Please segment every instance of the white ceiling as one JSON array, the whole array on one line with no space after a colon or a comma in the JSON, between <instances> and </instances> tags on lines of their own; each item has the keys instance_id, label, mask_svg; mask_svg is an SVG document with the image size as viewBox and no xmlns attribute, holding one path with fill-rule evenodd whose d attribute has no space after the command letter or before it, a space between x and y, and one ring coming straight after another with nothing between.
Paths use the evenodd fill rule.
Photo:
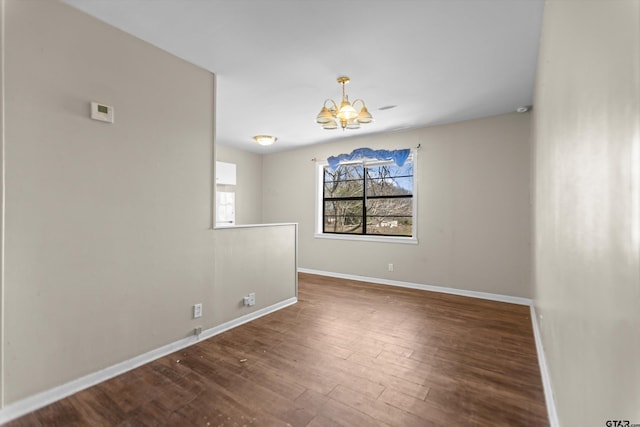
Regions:
<instances>
[{"instance_id":1,"label":"white ceiling","mask_svg":"<svg viewBox=\"0 0 640 427\"><path fill-rule=\"evenodd\" d=\"M520 106L531 105L544 0L131 0L63 0L69 4L217 75L217 142L260 153L274 152L366 133L374 133L453 122L511 112ZM341 89L335 78L344 74L352 78L346 89L351 100L363 98L375 121L357 130L322 130L314 120L327 97L339 101ZM251 136L264 133L278 136L277 144L266 149L252 142ZM378 110L389 105L398 105L394 109Z\"/></svg>"}]
</instances>

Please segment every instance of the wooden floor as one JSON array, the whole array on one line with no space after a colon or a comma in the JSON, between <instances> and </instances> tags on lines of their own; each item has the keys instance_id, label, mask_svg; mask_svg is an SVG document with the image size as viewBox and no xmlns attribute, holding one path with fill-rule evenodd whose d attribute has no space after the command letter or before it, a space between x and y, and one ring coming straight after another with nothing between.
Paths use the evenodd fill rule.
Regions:
<instances>
[{"instance_id":1,"label":"wooden floor","mask_svg":"<svg viewBox=\"0 0 640 427\"><path fill-rule=\"evenodd\" d=\"M8 426L347 426L548 426L547 417L528 307L461 297L304 274L299 275L299 303L170 355L74 395L12 422Z\"/></svg>"}]
</instances>

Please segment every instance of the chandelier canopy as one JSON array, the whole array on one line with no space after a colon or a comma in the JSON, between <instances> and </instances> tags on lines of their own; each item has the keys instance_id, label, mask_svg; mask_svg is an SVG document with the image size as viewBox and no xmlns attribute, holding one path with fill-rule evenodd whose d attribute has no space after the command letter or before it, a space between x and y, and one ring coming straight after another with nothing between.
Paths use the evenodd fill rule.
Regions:
<instances>
[{"instance_id":1,"label":"chandelier canopy","mask_svg":"<svg viewBox=\"0 0 640 427\"><path fill-rule=\"evenodd\" d=\"M342 99L339 108L333 100L329 99L326 100L320 112L316 118L316 122L321 125L325 129L336 129L339 124L342 129L358 129L361 124L369 124L373 119L366 107L364 101L360 99L355 100L351 105L346 94L345 85L350 82L349 77L342 76L337 79L337 82L342 85ZM355 108L356 103L361 103L361 108L359 113Z\"/></svg>"}]
</instances>

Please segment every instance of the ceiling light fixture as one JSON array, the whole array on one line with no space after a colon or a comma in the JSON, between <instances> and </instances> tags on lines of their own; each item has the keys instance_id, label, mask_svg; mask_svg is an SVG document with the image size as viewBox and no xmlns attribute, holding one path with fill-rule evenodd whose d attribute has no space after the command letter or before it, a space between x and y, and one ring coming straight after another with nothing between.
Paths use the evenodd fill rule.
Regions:
<instances>
[{"instance_id":1,"label":"ceiling light fixture","mask_svg":"<svg viewBox=\"0 0 640 427\"><path fill-rule=\"evenodd\" d=\"M271 145L277 141L277 138L273 136L269 135L257 135L253 137L254 141L259 144L265 146Z\"/></svg>"},{"instance_id":2,"label":"ceiling light fixture","mask_svg":"<svg viewBox=\"0 0 640 427\"><path fill-rule=\"evenodd\" d=\"M342 99L339 108L333 100L329 99L326 100L320 112L316 118L316 122L321 125L325 129L336 129L339 124L342 129L358 129L360 125L370 123L373 119L366 107L364 101L360 99L355 100L351 105L346 94L345 85L351 81L347 76L338 77L337 82L342 85ZM359 114L354 107L357 102L362 104Z\"/></svg>"}]
</instances>

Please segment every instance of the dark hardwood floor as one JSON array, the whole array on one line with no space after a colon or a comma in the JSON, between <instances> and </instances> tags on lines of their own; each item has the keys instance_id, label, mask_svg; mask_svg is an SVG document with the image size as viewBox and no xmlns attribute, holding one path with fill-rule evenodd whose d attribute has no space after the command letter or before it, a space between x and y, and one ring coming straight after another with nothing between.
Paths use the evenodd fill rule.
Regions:
<instances>
[{"instance_id":1,"label":"dark hardwood floor","mask_svg":"<svg viewBox=\"0 0 640 427\"><path fill-rule=\"evenodd\" d=\"M350 426L548 426L545 404L528 307L469 298L304 274L299 275L299 303L165 357L69 397L7 424L13 426Z\"/></svg>"}]
</instances>

